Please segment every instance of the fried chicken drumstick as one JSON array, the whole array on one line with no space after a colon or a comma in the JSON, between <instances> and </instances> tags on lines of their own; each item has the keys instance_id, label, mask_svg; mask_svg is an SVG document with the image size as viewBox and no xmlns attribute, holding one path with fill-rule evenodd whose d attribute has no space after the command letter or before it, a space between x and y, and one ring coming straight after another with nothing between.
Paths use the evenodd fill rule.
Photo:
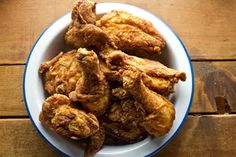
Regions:
<instances>
[{"instance_id":1,"label":"fried chicken drumstick","mask_svg":"<svg viewBox=\"0 0 236 157\"><path fill-rule=\"evenodd\" d=\"M136 101L140 103L148 115L143 119L142 125L146 130L148 133L157 137L166 134L171 128L173 124L173 122L175 118L175 110L173 104L167 99L161 95L154 92L147 88L144 84L141 78L142 78L142 74L138 71L126 70L123 74L123 87L129 91L134 97Z\"/></svg>"},{"instance_id":2,"label":"fried chicken drumstick","mask_svg":"<svg viewBox=\"0 0 236 157\"><path fill-rule=\"evenodd\" d=\"M82 75L81 79L77 82L75 91L71 92L69 95L70 99L74 101L79 101L83 106L88 111L99 115L104 113L108 106L109 96L109 87L103 72L102 72L100 67L98 58L95 52L80 48L77 52L76 57L81 67Z\"/></svg>"}]
</instances>

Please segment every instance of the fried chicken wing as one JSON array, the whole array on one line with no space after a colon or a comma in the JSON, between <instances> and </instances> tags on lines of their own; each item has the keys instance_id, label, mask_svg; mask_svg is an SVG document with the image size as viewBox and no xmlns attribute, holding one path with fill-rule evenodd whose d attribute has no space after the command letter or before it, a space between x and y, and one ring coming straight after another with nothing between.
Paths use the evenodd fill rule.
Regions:
<instances>
[{"instance_id":1,"label":"fried chicken wing","mask_svg":"<svg viewBox=\"0 0 236 157\"><path fill-rule=\"evenodd\" d=\"M74 106L71 102L67 96L59 94L54 94L46 99L44 103L43 102L42 110L39 117L41 123L46 126L53 130L59 134L72 139L77 140L83 139L95 134L99 129L99 123L97 119L94 115L90 113L86 113L80 109L74 108Z\"/></svg>"},{"instance_id":2,"label":"fried chicken wing","mask_svg":"<svg viewBox=\"0 0 236 157\"><path fill-rule=\"evenodd\" d=\"M97 4L89 0L80 0L77 4L73 9L72 14L72 21L65 36L65 40L67 44L71 45L76 48L85 47L89 47L93 46L98 48L102 48L105 44L110 42L109 35L108 37L107 33L100 28L96 26L95 27L96 17L95 11L96 5Z\"/></svg>"},{"instance_id":3,"label":"fried chicken wing","mask_svg":"<svg viewBox=\"0 0 236 157\"><path fill-rule=\"evenodd\" d=\"M77 52L76 57L79 63L82 70L82 75L81 79L77 82L75 91L71 92L68 96L74 101L78 101L82 104L84 108L90 112L97 114L101 114L104 113L108 106L109 100L109 87L103 72L102 72L100 67L98 58L95 52L86 50L87 49L80 48Z\"/></svg>"},{"instance_id":4,"label":"fried chicken wing","mask_svg":"<svg viewBox=\"0 0 236 157\"><path fill-rule=\"evenodd\" d=\"M121 72L119 73L121 74L116 76L117 80L122 80L122 71L126 69L134 69L134 68L142 72L143 73L143 77L142 78L145 85L149 88L155 91L160 94L167 95L174 92L174 85L180 80L184 81L186 78L186 74L167 67L160 63L160 62L147 59L140 58L135 56L125 54L125 53L119 50L110 49L108 48L100 52L101 57L104 59L110 71L114 71Z\"/></svg>"},{"instance_id":5,"label":"fried chicken wing","mask_svg":"<svg viewBox=\"0 0 236 157\"><path fill-rule=\"evenodd\" d=\"M42 63L39 69L39 72L43 74L45 90L51 95L55 93L63 94L68 95L70 92L75 90L75 86L77 81L78 81L81 76L81 69L79 64L75 56L76 56L76 50L74 50L64 53L62 52L52 59L52 60Z\"/></svg>"},{"instance_id":6,"label":"fried chicken wing","mask_svg":"<svg viewBox=\"0 0 236 157\"><path fill-rule=\"evenodd\" d=\"M106 31L109 35L111 39L117 47L120 50L139 53L146 53L150 55L156 54L160 54L162 49L166 46L164 41L158 32L153 26L151 23L143 19L142 19L124 11L113 11L110 13L108 13L104 15L101 19L96 22L96 25Z\"/></svg>"},{"instance_id":7,"label":"fried chicken wing","mask_svg":"<svg viewBox=\"0 0 236 157\"><path fill-rule=\"evenodd\" d=\"M123 74L123 87L126 89L134 96L135 100L141 104L146 112L147 112L147 115L142 123L142 125L146 130L148 133L157 137L166 134L171 128L173 124L173 122L175 118L175 110L173 104L167 99L163 96L152 91L145 86L142 80L142 75L143 74L138 71L126 70Z\"/></svg>"}]
</instances>

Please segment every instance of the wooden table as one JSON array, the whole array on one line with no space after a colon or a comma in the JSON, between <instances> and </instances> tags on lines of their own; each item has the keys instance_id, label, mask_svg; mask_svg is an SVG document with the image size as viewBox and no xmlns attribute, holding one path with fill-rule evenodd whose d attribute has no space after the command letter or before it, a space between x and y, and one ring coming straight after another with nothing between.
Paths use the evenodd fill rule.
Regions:
<instances>
[{"instance_id":1,"label":"wooden table","mask_svg":"<svg viewBox=\"0 0 236 157\"><path fill-rule=\"evenodd\" d=\"M148 0L148 2L143 0L121 0L121 2L126 2L146 9L161 17L165 21L174 29L183 41L187 48L193 61L195 76L195 93L191 111L185 124L174 140L155 157L172 156L201 156L214 157L212 156L230 157L236 155L236 46L236 0L168 0ZM70 11L74 2L69 0L26 0L22 1L18 0L1 0L0 3L0 103L0 156L3 157L25 157L60 156L40 138L30 121L24 105L22 93L22 80L25 63L31 47L36 39L45 28L52 22L59 17ZM111 1L117 0L98 0L98 2Z\"/></svg>"}]
</instances>

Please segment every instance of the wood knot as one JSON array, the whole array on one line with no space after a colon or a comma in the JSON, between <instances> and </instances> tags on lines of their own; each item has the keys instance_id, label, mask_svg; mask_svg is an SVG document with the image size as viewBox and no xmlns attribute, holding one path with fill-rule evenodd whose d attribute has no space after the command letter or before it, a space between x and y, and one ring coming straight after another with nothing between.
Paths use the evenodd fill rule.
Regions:
<instances>
[{"instance_id":1,"label":"wood knot","mask_svg":"<svg viewBox=\"0 0 236 157\"><path fill-rule=\"evenodd\" d=\"M217 111L219 114L230 113L231 111L230 105L228 103L226 98L225 100L225 98L221 96L217 96L216 98L215 96L215 101L217 109Z\"/></svg>"}]
</instances>

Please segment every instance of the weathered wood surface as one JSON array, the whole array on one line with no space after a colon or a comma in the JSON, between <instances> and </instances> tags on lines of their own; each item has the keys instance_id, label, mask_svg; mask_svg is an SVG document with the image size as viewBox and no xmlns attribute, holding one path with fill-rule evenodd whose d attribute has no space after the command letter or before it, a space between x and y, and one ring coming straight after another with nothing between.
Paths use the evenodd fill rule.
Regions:
<instances>
[{"instance_id":1,"label":"weathered wood surface","mask_svg":"<svg viewBox=\"0 0 236 157\"><path fill-rule=\"evenodd\" d=\"M205 157L219 156L224 157L230 157L236 154L235 144L236 146L236 127L232 127L236 125L236 115L218 115L216 116L189 116L186 122L181 130L173 141L169 144L159 153L154 157L167 157L171 156L180 157L195 157L202 156L203 153ZM42 156L49 157L60 156L40 138L40 135L36 132L31 123L29 119L1 119L0 122L0 156L9 157L17 156L18 157L40 157Z\"/></svg>"},{"instance_id":2,"label":"weathered wood surface","mask_svg":"<svg viewBox=\"0 0 236 157\"><path fill-rule=\"evenodd\" d=\"M236 1L232 0L223 1L201 0L196 1L194 0L190 0L186 2L186 0L157 0L150 0L146 1L140 0L121 0L118 2L124 2L138 6L148 10L161 17L165 21L177 32L189 51L192 59L236 59ZM65 1L57 0L39 0L41 1L33 0L26 0L22 1L16 0L1 0L0 5L0 20L1 18L0 27L0 64L25 63L31 47L36 39L45 28L56 19L71 10L75 0L69 0ZM117 2L117 0L99 0L96 2L104 2L108 1L113 2Z\"/></svg>"},{"instance_id":3,"label":"weathered wood surface","mask_svg":"<svg viewBox=\"0 0 236 157\"><path fill-rule=\"evenodd\" d=\"M236 62L228 61L226 62L193 62L195 74L195 92L193 102L191 109L191 113L222 113L227 112L231 113L236 112L236 72L235 68L236 66ZM27 116L23 100L22 88L22 84L24 65L17 65L13 66L0 66L0 116Z\"/></svg>"}]
</instances>

